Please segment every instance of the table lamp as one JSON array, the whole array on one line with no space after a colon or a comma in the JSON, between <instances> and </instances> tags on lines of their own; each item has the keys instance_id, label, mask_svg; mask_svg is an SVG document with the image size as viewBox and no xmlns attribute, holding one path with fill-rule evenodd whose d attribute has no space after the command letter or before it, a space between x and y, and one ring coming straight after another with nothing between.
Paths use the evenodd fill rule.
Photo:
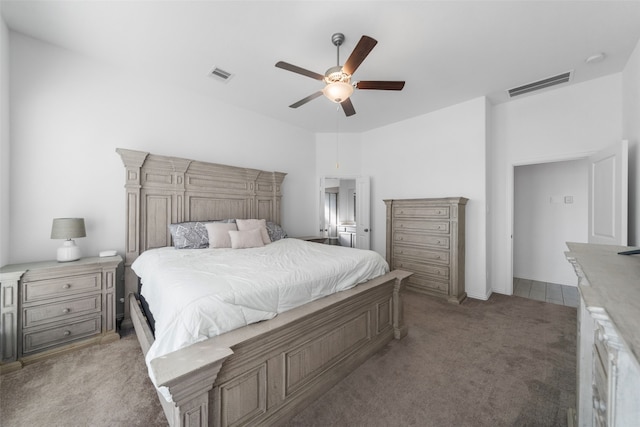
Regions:
<instances>
[{"instance_id":1,"label":"table lamp","mask_svg":"<svg viewBox=\"0 0 640 427\"><path fill-rule=\"evenodd\" d=\"M86 235L84 218L54 218L51 233L51 239L65 239L63 245L57 249L57 262L63 262L74 261L80 259L80 250L73 239L87 236Z\"/></svg>"}]
</instances>

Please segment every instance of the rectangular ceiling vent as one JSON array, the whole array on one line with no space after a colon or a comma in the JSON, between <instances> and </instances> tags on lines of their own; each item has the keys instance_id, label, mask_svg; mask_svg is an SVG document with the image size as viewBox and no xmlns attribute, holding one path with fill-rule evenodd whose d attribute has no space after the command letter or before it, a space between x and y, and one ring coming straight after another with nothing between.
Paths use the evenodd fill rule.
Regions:
<instances>
[{"instance_id":1,"label":"rectangular ceiling vent","mask_svg":"<svg viewBox=\"0 0 640 427\"><path fill-rule=\"evenodd\" d=\"M233 75L232 74L217 67L216 67L211 71L210 75L219 80L223 82L227 82L231 79Z\"/></svg>"},{"instance_id":2,"label":"rectangular ceiling vent","mask_svg":"<svg viewBox=\"0 0 640 427\"><path fill-rule=\"evenodd\" d=\"M539 90L552 86L568 82L571 80L572 75L572 71L564 73L544 79L514 88L508 90L509 96L512 97Z\"/></svg>"}]
</instances>

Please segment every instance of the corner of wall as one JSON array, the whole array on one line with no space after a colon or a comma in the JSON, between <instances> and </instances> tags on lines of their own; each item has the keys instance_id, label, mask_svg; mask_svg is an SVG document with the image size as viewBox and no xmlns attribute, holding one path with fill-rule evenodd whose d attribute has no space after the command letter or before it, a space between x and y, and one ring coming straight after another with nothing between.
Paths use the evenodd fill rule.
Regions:
<instances>
[{"instance_id":1,"label":"corner of wall","mask_svg":"<svg viewBox=\"0 0 640 427\"><path fill-rule=\"evenodd\" d=\"M622 73L622 130L623 139L629 140L629 162L628 169L629 186L628 190L629 194L628 203L629 208L628 239L628 244L632 246L640 246L640 225L637 220L640 216L640 187L638 183L640 178L640 120L637 119L640 115L640 42L639 40Z\"/></svg>"},{"instance_id":2,"label":"corner of wall","mask_svg":"<svg viewBox=\"0 0 640 427\"><path fill-rule=\"evenodd\" d=\"M10 173L9 169L10 165L9 159L10 155L10 138L9 125L10 121L9 92L10 87L9 76L9 29L0 14L0 128L0 266L7 264L9 261L9 249L10 245L9 241L10 219L10 200L9 183Z\"/></svg>"}]
</instances>

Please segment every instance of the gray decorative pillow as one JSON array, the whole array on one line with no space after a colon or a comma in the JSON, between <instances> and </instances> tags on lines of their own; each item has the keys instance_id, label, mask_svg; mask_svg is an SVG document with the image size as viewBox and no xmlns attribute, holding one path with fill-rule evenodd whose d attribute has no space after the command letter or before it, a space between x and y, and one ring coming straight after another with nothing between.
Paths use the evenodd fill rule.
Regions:
<instances>
[{"instance_id":1,"label":"gray decorative pillow","mask_svg":"<svg viewBox=\"0 0 640 427\"><path fill-rule=\"evenodd\" d=\"M194 221L171 224L168 226L172 236L174 247L177 249L200 249L209 247L209 241L205 223L210 222L235 223L235 219L224 219L226 220L204 221Z\"/></svg>"},{"instance_id":2,"label":"gray decorative pillow","mask_svg":"<svg viewBox=\"0 0 640 427\"><path fill-rule=\"evenodd\" d=\"M208 234L204 222L185 222L181 223L170 224L169 227L173 240L174 247L177 249L194 249L207 248L209 243L208 240Z\"/></svg>"},{"instance_id":3,"label":"gray decorative pillow","mask_svg":"<svg viewBox=\"0 0 640 427\"><path fill-rule=\"evenodd\" d=\"M287 238L287 234L283 228L279 225L269 221L267 221L266 224L267 230L270 238L272 242L278 240L285 238Z\"/></svg>"}]
</instances>

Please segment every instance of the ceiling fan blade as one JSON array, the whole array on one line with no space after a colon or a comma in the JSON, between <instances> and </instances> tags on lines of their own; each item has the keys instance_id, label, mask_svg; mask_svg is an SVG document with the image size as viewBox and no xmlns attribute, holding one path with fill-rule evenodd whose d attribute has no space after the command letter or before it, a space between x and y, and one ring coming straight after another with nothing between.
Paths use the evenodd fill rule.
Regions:
<instances>
[{"instance_id":1,"label":"ceiling fan blade","mask_svg":"<svg viewBox=\"0 0 640 427\"><path fill-rule=\"evenodd\" d=\"M324 75L319 74L302 68L282 61L280 61L275 64L276 67L289 71L303 75L318 80L324 80Z\"/></svg>"},{"instance_id":2,"label":"ceiling fan blade","mask_svg":"<svg viewBox=\"0 0 640 427\"><path fill-rule=\"evenodd\" d=\"M343 67L343 71L348 74L352 75L368 55L378 42L369 36L363 35L351 54L345 63Z\"/></svg>"},{"instance_id":3,"label":"ceiling fan blade","mask_svg":"<svg viewBox=\"0 0 640 427\"><path fill-rule=\"evenodd\" d=\"M318 97L323 95L323 91L319 91L312 94L289 106L291 108L297 108Z\"/></svg>"},{"instance_id":4,"label":"ceiling fan blade","mask_svg":"<svg viewBox=\"0 0 640 427\"><path fill-rule=\"evenodd\" d=\"M357 89L372 90L402 90L405 84L405 81L360 81L355 84Z\"/></svg>"},{"instance_id":5,"label":"ceiling fan blade","mask_svg":"<svg viewBox=\"0 0 640 427\"><path fill-rule=\"evenodd\" d=\"M340 103L346 116L348 117L356 114L355 110L350 98L347 98L347 99Z\"/></svg>"}]
</instances>

